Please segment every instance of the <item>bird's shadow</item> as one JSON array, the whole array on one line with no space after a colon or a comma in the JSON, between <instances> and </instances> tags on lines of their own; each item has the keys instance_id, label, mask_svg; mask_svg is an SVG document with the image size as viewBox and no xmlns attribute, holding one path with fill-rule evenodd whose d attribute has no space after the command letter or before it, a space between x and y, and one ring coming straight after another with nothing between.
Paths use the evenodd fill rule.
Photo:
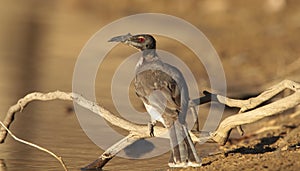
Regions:
<instances>
[{"instance_id":1,"label":"bird's shadow","mask_svg":"<svg viewBox=\"0 0 300 171\"><path fill-rule=\"evenodd\" d=\"M141 139L128 146L124 149L125 154L130 157L137 158L138 158L145 154L150 152L150 151L154 150L155 147L153 143L144 139Z\"/></svg>"}]
</instances>

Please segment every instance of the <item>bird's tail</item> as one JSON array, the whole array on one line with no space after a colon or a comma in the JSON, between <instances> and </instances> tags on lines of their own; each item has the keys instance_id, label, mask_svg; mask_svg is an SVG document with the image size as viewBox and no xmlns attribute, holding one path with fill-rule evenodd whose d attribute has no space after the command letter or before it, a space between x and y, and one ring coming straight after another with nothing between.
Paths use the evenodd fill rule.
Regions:
<instances>
[{"instance_id":1,"label":"bird's tail","mask_svg":"<svg viewBox=\"0 0 300 171\"><path fill-rule=\"evenodd\" d=\"M200 167L201 165L201 160L197 154L195 147L192 141L187 128L186 126L178 122L180 121L175 121L173 126L169 129L170 141L172 152L169 162L169 167L186 167L190 166L195 167Z\"/></svg>"}]
</instances>

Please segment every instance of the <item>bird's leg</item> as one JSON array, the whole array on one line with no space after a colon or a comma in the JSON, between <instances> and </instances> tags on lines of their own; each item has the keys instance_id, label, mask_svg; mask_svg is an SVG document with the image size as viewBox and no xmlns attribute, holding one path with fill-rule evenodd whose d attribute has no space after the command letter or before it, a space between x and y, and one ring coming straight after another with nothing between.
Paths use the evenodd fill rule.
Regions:
<instances>
[{"instance_id":1,"label":"bird's leg","mask_svg":"<svg viewBox=\"0 0 300 171\"><path fill-rule=\"evenodd\" d=\"M182 127L178 120L169 128L170 143L172 152L168 165L170 166L168 167L186 167L187 165L187 154L188 154L184 140L184 133L182 129Z\"/></svg>"},{"instance_id":2,"label":"bird's leg","mask_svg":"<svg viewBox=\"0 0 300 171\"><path fill-rule=\"evenodd\" d=\"M151 137L154 137L154 126L156 125L156 121L150 121L152 122L148 122L148 126L149 132Z\"/></svg>"},{"instance_id":3,"label":"bird's leg","mask_svg":"<svg viewBox=\"0 0 300 171\"><path fill-rule=\"evenodd\" d=\"M192 130L199 132L200 131L199 126L199 124L198 115L196 111L195 106L191 106L190 109L194 118L195 122L194 126L193 126Z\"/></svg>"},{"instance_id":4,"label":"bird's leg","mask_svg":"<svg viewBox=\"0 0 300 171\"><path fill-rule=\"evenodd\" d=\"M195 147L188 132L187 126L183 125L183 130L186 135L185 140L187 146L188 154L188 166L196 167L200 167L202 164L201 165L201 160L197 154Z\"/></svg>"},{"instance_id":5,"label":"bird's leg","mask_svg":"<svg viewBox=\"0 0 300 171\"><path fill-rule=\"evenodd\" d=\"M174 126L174 125L170 128L169 129L170 142L171 150L171 154L168 165L170 166L168 167L181 167L180 163L181 164L182 163L181 158L181 156L178 142L176 134L176 130Z\"/></svg>"}]
</instances>

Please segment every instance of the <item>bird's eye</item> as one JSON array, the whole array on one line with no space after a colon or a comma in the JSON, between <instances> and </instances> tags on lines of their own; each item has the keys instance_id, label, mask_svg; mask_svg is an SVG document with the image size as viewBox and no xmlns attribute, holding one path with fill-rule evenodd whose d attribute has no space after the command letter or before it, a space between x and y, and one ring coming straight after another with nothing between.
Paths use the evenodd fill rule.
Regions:
<instances>
[{"instance_id":1,"label":"bird's eye","mask_svg":"<svg viewBox=\"0 0 300 171\"><path fill-rule=\"evenodd\" d=\"M139 37L138 40L141 44L142 43L145 41L145 38L143 37Z\"/></svg>"}]
</instances>

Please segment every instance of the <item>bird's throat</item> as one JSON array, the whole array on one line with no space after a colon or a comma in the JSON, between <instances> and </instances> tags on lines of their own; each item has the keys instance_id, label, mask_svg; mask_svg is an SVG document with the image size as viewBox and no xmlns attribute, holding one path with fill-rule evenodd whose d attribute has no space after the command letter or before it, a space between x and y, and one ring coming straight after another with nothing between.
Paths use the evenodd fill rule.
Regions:
<instances>
[{"instance_id":1,"label":"bird's throat","mask_svg":"<svg viewBox=\"0 0 300 171\"><path fill-rule=\"evenodd\" d=\"M156 60L158 60L158 55L156 53L155 49L151 49L147 50L143 50L142 53L143 62L152 62Z\"/></svg>"}]
</instances>

